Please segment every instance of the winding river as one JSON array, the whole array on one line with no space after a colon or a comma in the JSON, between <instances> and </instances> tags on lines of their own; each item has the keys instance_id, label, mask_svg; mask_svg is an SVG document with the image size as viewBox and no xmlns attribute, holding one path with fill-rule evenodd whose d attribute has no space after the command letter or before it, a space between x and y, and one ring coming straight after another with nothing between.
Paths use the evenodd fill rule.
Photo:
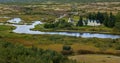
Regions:
<instances>
[{"instance_id":1,"label":"winding river","mask_svg":"<svg viewBox=\"0 0 120 63\"><path fill-rule=\"evenodd\" d=\"M36 31L30 30L36 27L35 26L39 24L44 24L40 21L33 21L35 22L30 25L14 25L16 24L12 25L16 27L15 31L14 29L13 32L23 34L48 34L55 35L53 34L60 35L73 36L77 37L90 38L96 37L97 38L109 38L113 39L120 38L120 35L104 34L94 33L86 33L72 32L46 32ZM20 19L16 18L13 18L15 19L8 21L11 23L16 23L20 22Z\"/></svg>"}]
</instances>

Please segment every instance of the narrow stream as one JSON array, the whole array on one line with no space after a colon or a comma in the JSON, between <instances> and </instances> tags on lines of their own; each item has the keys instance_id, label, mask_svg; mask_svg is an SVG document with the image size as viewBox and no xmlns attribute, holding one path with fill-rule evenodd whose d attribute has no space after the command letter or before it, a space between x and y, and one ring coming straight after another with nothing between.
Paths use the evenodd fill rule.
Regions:
<instances>
[{"instance_id":1,"label":"narrow stream","mask_svg":"<svg viewBox=\"0 0 120 63\"><path fill-rule=\"evenodd\" d=\"M31 29L35 28L36 25L38 25L38 24L43 24L41 21L34 21L34 23L32 23L31 25L15 25L15 24L13 26L15 26L16 28L15 30L12 31L16 33L20 33L20 34L52 34L53 35L53 34L56 34L56 35L66 35L67 36L83 37L83 38L93 38L93 37L96 37L96 38L112 38L112 39L120 38L120 35L112 35L112 34L99 34L99 33L79 33L79 32L41 32L41 31L33 31ZM18 21L20 22L20 19L17 18L16 19L14 18L13 20L10 20L11 23L15 23L15 22L18 23ZM19 20L17 21L17 20ZM12 22L13 21L13 22Z\"/></svg>"}]
</instances>

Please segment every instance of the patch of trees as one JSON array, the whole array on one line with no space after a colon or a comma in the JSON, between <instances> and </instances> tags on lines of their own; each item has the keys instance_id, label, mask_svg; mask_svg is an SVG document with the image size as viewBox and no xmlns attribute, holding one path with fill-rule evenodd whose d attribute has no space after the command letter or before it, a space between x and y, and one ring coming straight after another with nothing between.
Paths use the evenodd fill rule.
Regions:
<instances>
[{"instance_id":1,"label":"patch of trees","mask_svg":"<svg viewBox=\"0 0 120 63\"><path fill-rule=\"evenodd\" d=\"M98 20L99 22L107 27L110 27L111 28L115 26L115 24L116 20L115 15L111 14L113 13L107 14L109 13L103 13L100 12L96 13L89 13L87 18L91 20Z\"/></svg>"},{"instance_id":2,"label":"patch of trees","mask_svg":"<svg viewBox=\"0 0 120 63\"><path fill-rule=\"evenodd\" d=\"M98 23L105 25L107 27L113 28L115 25L116 20L115 15L114 16L111 12L110 14L106 13L96 12L98 13L89 13L87 17L80 16L79 20L76 25L77 26L83 26L84 25L83 22L84 22L86 26L87 24L88 19L89 20L92 21L96 21ZM83 20L83 18L86 18L86 20Z\"/></svg>"},{"instance_id":3,"label":"patch of trees","mask_svg":"<svg viewBox=\"0 0 120 63\"><path fill-rule=\"evenodd\" d=\"M120 22L119 24L120 20L120 13L119 13L116 15L115 15L111 12L112 13L108 13L104 12L106 13L98 12L96 13L90 13L86 16L80 16L78 22L77 23L73 22L75 23L68 22L63 19L58 20L57 22L53 22L53 21L50 23L48 23L44 24L44 28L48 28L59 29L69 29L69 30L74 28L72 27L78 27L83 26L88 24L88 21L96 21L96 22L101 24L107 27L117 29L115 30L120 31ZM85 18L87 19L84 19Z\"/></svg>"},{"instance_id":4,"label":"patch of trees","mask_svg":"<svg viewBox=\"0 0 120 63\"><path fill-rule=\"evenodd\" d=\"M102 24L105 19L105 13L97 12L99 13L89 13L87 17L89 20L100 20L98 21Z\"/></svg>"},{"instance_id":5,"label":"patch of trees","mask_svg":"<svg viewBox=\"0 0 120 63\"><path fill-rule=\"evenodd\" d=\"M63 19L60 19L60 20L56 22L48 23L44 24L44 28L71 28L73 24L68 22Z\"/></svg>"},{"instance_id":6,"label":"patch of trees","mask_svg":"<svg viewBox=\"0 0 120 63\"><path fill-rule=\"evenodd\" d=\"M116 23L115 17L111 12L110 15L105 14L107 15L104 17L106 17L103 24L108 27L112 27L111 28L115 26L115 21Z\"/></svg>"},{"instance_id":7,"label":"patch of trees","mask_svg":"<svg viewBox=\"0 0 120 63\"><path fill-rule=\"evenodd\" d=\"M62 55L61 54L51 50L47 50L39 49L33 46L31 47L33 48L25 48L24 46L20 45L14 45L8 42L0 42L0 63L77 63L75 61L71 60L70 60L66 57Z\"/></svg>"}]
</instances>

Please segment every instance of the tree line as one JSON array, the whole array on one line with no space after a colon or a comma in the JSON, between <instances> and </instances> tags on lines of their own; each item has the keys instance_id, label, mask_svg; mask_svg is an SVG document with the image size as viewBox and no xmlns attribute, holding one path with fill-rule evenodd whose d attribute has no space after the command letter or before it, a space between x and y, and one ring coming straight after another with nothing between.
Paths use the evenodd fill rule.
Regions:
<instances>
[{"instance_id":1,"label":"tree line","mask_svg":"<svg viewBox=\"0 0 120 63\"><path fill-rule=\"evenodd\" d=\"M95 13L89 13L86 18L90 20L91 22L91 20L95 21L93 20L98 21L99 21L100 24L110 28L114 28L116 31L120 31L120 12L118 12L115 16L111 11L109 14L106 12L104 13L99 12ZM83 18L84 17L80 16L79 20L76 25L77 26L84 26L83 23ZM87 23L86 22L86 24L87 24Z\"/></svg>"},{"instance_id":2,"label":"tree line","mask_svg":"<svg viewBox=\"0 0 120 63\"><path fill-rule=\"evenodd\" d=\"M93 24L96 20L96 23L100 23L101 24L100 27L102 25L109 28L115 29L116 31L120 31L120 13L114 14L111 12L110 13L104 12L105 13L101 12L96 12L98 13L90 13L85 16L80 16L78 21L76 22L78 23L73 22L75 23L71 22L67 22L67 21L63 19L59 19L57 22L53 21L54 22L44 24L44 28L48 28L59 29L69 29L69 30L73 29L74 26L74 28L77 27L87 26L88 22L89 21L93 21Z\"/></svg>"},{"instance_id":3,"label":"tree line","mask_svg":"<svg viewBox=\"0 0 120 63\"><path fill-rule=\"evenodd\" d=\"M106 13L103 13L99 12L97 13L89 13L87 17L86 18L87 20L94 21L98 21L96 22L102 24L107 27L113 28L115 25L116 20L115 15L113 15L112 11L110 14ZM78 26L83 26L83 17L81 15L80 18L77 24L75 25ZM87 23L86 22L86 24L87 24Z\"/></svg>"}]
</instances>

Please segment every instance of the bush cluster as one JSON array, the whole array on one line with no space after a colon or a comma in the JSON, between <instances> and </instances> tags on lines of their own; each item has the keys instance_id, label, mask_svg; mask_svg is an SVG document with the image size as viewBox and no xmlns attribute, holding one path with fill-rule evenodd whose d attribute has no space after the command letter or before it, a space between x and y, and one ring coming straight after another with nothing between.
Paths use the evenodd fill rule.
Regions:
<instances>
[{"instance_id":1,"label":"bush cluster","mask_svg":"<svg viewBox=\"0 0 120 63\"><path fill-rule=\"evenodd\" d=\"M0 63L66 63L71 62L72 63L77 63L72 61L73 60L70 60L66 57L61 54L51 50L47 50L39 49L33 46L30 48L25 48L24 46L20 45L14 45L8 42L0 42Z\"/></svg>"}]
</instances>

